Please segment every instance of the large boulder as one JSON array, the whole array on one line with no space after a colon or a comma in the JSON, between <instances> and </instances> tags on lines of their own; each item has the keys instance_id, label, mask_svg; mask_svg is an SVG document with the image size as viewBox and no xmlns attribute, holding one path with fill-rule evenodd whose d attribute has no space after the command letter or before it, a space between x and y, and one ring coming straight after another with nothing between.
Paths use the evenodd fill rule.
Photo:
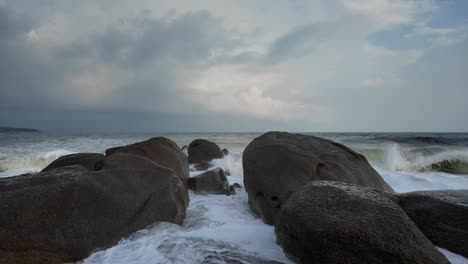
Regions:
<instances>
[{"instance_id":1,"label":"large boulder","mask_svg":"<svg viewBox=\"0 0 468 264\"><path fill-rule=\"evenodd\" d=\"M217 169L210 170L188 179L188 187L197 193L204 194L223 194L230 195L231 193L229 183L225 174L223 170L219 168L215 168Z\"/></svg>"},{"instance_id":2,"label":"large boulder","mask_svg":"<svg viewBox=\"0 0 468 264\"><path fill-rule=\"evenodd\" d=\"M376 190L345 183L326 181L313 181L291 195L282 208L275 224L275 230L278 242L289 256L299 263L319 263L323 264L334 263L367 263L424 264L449 263L447 259L443 256L421 232L400 207L385 195Z\"/></svg>"},{"instance_id":3,"label":"large boulder","mask_svg":"<svg viewBox=\"0 0 468 264\"><path fill-rule=\"evenodd\" d=\"M96 165L96 171L90 171L79 165L63 167L39 173L28 174L7 178L0 178L0 259L6 259L13 263L27 263L31 256L37 256L45 262L54 263L59 258L61 262L81 260L95 250L105 248L113 245L123 238L156 222L169 222L181 224L185 217L186 207L185 198L187 191L173 170L161 166L143 157L124 153L118 153L104 159Z\"/></svg>"},{"instance_id":4,"label":"large boulder","mask_svg":"<svg viewBox=\"0 0 468 264\"><path fill-rule=\"evenodd\" d=\"M269 132L254 139L246 148L243 154L244 185L248 195L249 204L252 210L268 224L273 224L276 215L281 206L293 192L311 181L322 180L345 182L376 189L381 191L392 192L394 191L369 164L365 157L346 147L333 141L312 136L279 132Z\"/></svg>"},{"instance_id":5,"label":"large boulder","mask_svg":"<svg viewBox=\"0 0 468 264\"><path fill-rule=\"evenodd\" d=\"M400 204L403 209L425 235L430 240L436 245L462 255L468 258L468 190L442 190L438 191L425 191L406 193L399 195Z\"/></svg>"},{"instance_id":6,"label":"large boulder","mask_svg":"<svg viewBox=\"0 0 468 264\"><path fill-rule=\"evenodd\" d=\"M125 146L110 148L105 151L107 157L116 153L129 153L145 157L157 163L162 166L169 168L175 171L181 181L185 184L189 176L189 167L187 157L182 151L176 143L169 139L164 137L155 137L145 141L139 142Z\"/></svg>"},{"instance_id":7,"label":"large boulder","mask_svg":"<svg viewBox=\"0 0 468 264\"><path fill-rule=\"evenodd\" d=\"M189 144L188 149L188 156L189 164L202 164L198 166L207 164L214 159L219 159L224 157L223 153L220 147L215 143L208 140L202 139L195 139Z\"/></svg>"},{"instance_id":8,"label":"large boulder","mask_svg":"<svg viewBox=\"0 0 468 264\"><path fill-rule=\"evenodd\" d=\"M94 170L96 163L104 159L104 155L100 153L77 153L75 154L71 154L60 157L52 162L45 168L41 171L47 171L61 167L73 165L80 165L84 167L89 170Z\"/></svg>"}]
</instances>

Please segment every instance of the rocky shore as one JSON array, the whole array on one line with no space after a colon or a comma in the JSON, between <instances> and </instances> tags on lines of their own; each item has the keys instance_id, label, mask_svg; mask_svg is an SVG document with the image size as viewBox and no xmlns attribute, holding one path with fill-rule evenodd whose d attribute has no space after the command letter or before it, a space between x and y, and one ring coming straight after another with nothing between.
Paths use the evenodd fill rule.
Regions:
<instances>
[{"instance_id":1,"label":"rocky shore","mask_svg":"<svg viewBox=\"0 0 468 264\"><path fill-rule=\"evenodd\" d=\"M433 245L442 247L468 258L468 191L432 191L397 194L369 164L364 156L338 143L317 137L279 132L269 132L256 138L248 145L243 154L244 186L229 184L229 172L213 166L212 161L228 155L229 151L208 140L196 139L187 148L186 152L169 138L157 137L129 145L107 149L105 155L98 153L81 153L64 156L54 161L40 172L0 179L0 263L55 263L74 262L84 259L94 252L113 246L122 239L157 222L166 222L179 225L183 223L189 203L189 189L198 195L212 194L236 195L236 188L244 188L248 195L248 203L253 213L269 225L274 225L278 243L295 263L450 263ZM189 170L200 171L190 178ZM205 263L219 263L218 258Z\"/></svg>"}]
</instances>

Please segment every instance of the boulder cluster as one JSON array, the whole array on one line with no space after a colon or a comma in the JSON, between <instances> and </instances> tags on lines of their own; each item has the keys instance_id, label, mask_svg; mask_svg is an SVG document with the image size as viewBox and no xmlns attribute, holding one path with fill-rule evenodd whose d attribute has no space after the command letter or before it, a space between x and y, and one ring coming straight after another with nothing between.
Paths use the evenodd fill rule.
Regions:
<instances>
[{"instance_id":1,"label":"boulder cluster","mask_svg":"<svg viewBox=\"0 0 468 264\"><path fill-rule=\"evenodd\" d=\"M274 225L277 241L291 259L298 263L407 263L436 264L449 263L434 245L468 257L468 190L442 190L397 194L369 164L365 157L345 146L329 140L311 136L278 132L268 132L253 140L243 152L244 187L248 195L248 204L252 211L267 224ZM104 153L81 153L64 156L54 161L40 172L0 179L0 263L59 263L79 261L94 252L114 245L121 239L156 222L183 223L189 203L188 189L197 194L234 195L239 184L229 185L227 172L213 166L212 160L222 158L230 152L207 140L197 138L187 148L187 155L171 139L156 137L142 142L108 149ZM189 177L189 170L203 170L193 176Z\"/></svg>"},{"instance_id":2,"label":"boulder cluster","mask_svg":"<svg viewBox=\"0 0 468 264\"><path fill-rule=\"evenodd\" d=\"M222 169L217 168L203 173L193 178L189 178L189 162L209 164L212 159L223 157L222 151L215 153L210 149L217 144L204 140L195 140L188 149L194 156L184 154L177 144L167 138L157 137L130 145L106 149L105 155L98 153L79 153L60 157L38 173L32 173L0 179L0 263L61 263L78 261L87 257L93 252L115 245L121 239L156 222L169 222L182 225L189 202L188 188L193 189L196 193L221 194L230 195L234 193Z\"/></svg>"},{"instance_id":3,"label":"boulder cluster","mask_svg":"<svg viewBox=\"0 0 468 264\"><path fill-rule=\"evenodd\" d=\"M431 191L397 194L369 164L365 157L342 145L332 141L312 136L279 132L269 132L255 139L248 145L243 154L244 185L248 195L248 203L253 212L267 224L274 225L278 243L282 246L286 254L297 263L427 263L449 263L445 256L437 250L436 245L467 257L468 227L468 191L464 190Z\"/></svg>"}]
</instances>

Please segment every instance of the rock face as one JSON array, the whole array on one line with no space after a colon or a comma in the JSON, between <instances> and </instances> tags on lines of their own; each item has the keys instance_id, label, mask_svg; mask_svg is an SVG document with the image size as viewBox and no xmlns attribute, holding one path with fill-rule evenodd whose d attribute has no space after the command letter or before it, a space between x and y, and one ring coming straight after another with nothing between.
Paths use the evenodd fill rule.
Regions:
<instances>
[{"instance_id":1,"label":"rock face","mask_svg":"<svg viewBox=\"0 0 468 264\"><path fill-rule=\"evenodd\" d=\"M226 156L230 154L229 150L225 148L221 150L223 151L222 152L224 156Z\"/></svg>"},{"instance_id":2,"label":"rock face","mask_svg":"<svg viewBox=\"0 0 468 264\"><path fill-rule=\"evenodd\" d=\"M205 172L198 175L194 177L188 178L188 184L189 188L197 193L206 194L223 194L230 195L231 193L229 184L227 178L222 169L216 167L216 169Z\"/></svg>"},{"instance_id":3,"label":"rock face","mask_svg":"<svg viewBox=\"0 0 468 264\"><path fill-rule=\"evenodd\" d=\"M26 174L14 177L0 179L0 242L0 259L12 260L13 263L27 262L33 253L46 263L52 263L58 259L62 262L79 260L85 258L94 250L111 246L127 235L160 221L181 224L185 216L186 208L185 197L186 189L173 170L161 166L143 157L124 153L118 153L104 159L96 165L96 171L89 171L80 165L63 167L35 174Z\"/></svg>"},{"instance_id":4,"label":"rock face","mask_svg":"<svg viewBox=\"0 0 468 264\"><path fill-rule=\"evenodd\" d=\"M55 160L42 170L43 172L62 167L73 165L80 165L84 167L89 170L94 170L96 163L97 163L103 159L104 159L104 155L99 153L79 153L75 154L72 154L63 156Z\"/></svg>"},{"instance_id":5,"label":"rock face","mask_svg":"<svg viewBox=\"0 0 468 264\"><path fill-rule=\"evenodd\" d=\"M332 263L370 263L374 264L385 263L412 264L449 263L447 259L442 255L422 233L398 205L378 191L345 183L325 181L313 181L294 193L283 206L275 225L275 230L279 244L283 247L286 253L299 263L319 263L323 264Z\"/></svg>"},{"instance_id":6,"label":"rock face","mask_svg":"<svg viewBox=\"0 0 468 264\"><path fill-rule=\"evenodd\" d=\"M382 191L393 192L393 190L369 164L365 157L342 145L335 142L317 137L279 132L268 132L252 141L243 152L244 185L249 197L249 204L252 210L263 219L265 223L272 224L279 209L292 193L311 181L318 180L325 180L352 183L358 185L373 188Z\"/></svg>"},{"instance_id":7,"label":"rock face","mask_svg":"<svg viewBox=\"0 0 468 264\"><path fill-rule=\"evenodd\" d=\"M214 159L218 159L223 158L223 153L219 146L215 143L204 139L194 139L188 147L188 159L190 164L206 164Z\"/></svg>"},{"instance_id":8,"label":"rock face","mask_svg":"<svg viewBox=\"0 0 468 264\"><path fill-rule=\"evenodd\" d=\"M399 194L400 204L403 209L425 235L430 240L436 245L462 255L468 258L468 190L444 190L440 191L424 191Z\"/></svg>"},{"instance_id":9,"label":"rock face","mask_svg":"<svg viewBox=\"0 0 468 264\"><path fill-rule=\"evenodd\" d=\"M106 150L106 157L118 153L129 153L145 157L157 163L162 166L169 168L175 171L180 180L185 184L189 176L189 167L187 157L178 146L176 143L169 139L164 137L157 137L125 146L112 148Z\"/></svg>"}]
</instances>

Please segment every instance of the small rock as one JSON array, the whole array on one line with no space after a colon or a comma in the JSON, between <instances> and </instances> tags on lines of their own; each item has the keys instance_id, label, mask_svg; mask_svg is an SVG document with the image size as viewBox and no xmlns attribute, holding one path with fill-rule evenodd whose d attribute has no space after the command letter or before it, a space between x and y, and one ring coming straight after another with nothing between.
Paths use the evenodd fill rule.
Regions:
<instances>
[{"instance_id":1,"label":"small rock","mask_svg":"<svg viewBox=\"0 0 468 264\"><path fill-rule=\"evenodd\" d=\"M217 169L210 170L188 179L188 185L189 189L201 194L231 194L228 181L222 169L216 168Z\"/></svg>"}]
</instances>

